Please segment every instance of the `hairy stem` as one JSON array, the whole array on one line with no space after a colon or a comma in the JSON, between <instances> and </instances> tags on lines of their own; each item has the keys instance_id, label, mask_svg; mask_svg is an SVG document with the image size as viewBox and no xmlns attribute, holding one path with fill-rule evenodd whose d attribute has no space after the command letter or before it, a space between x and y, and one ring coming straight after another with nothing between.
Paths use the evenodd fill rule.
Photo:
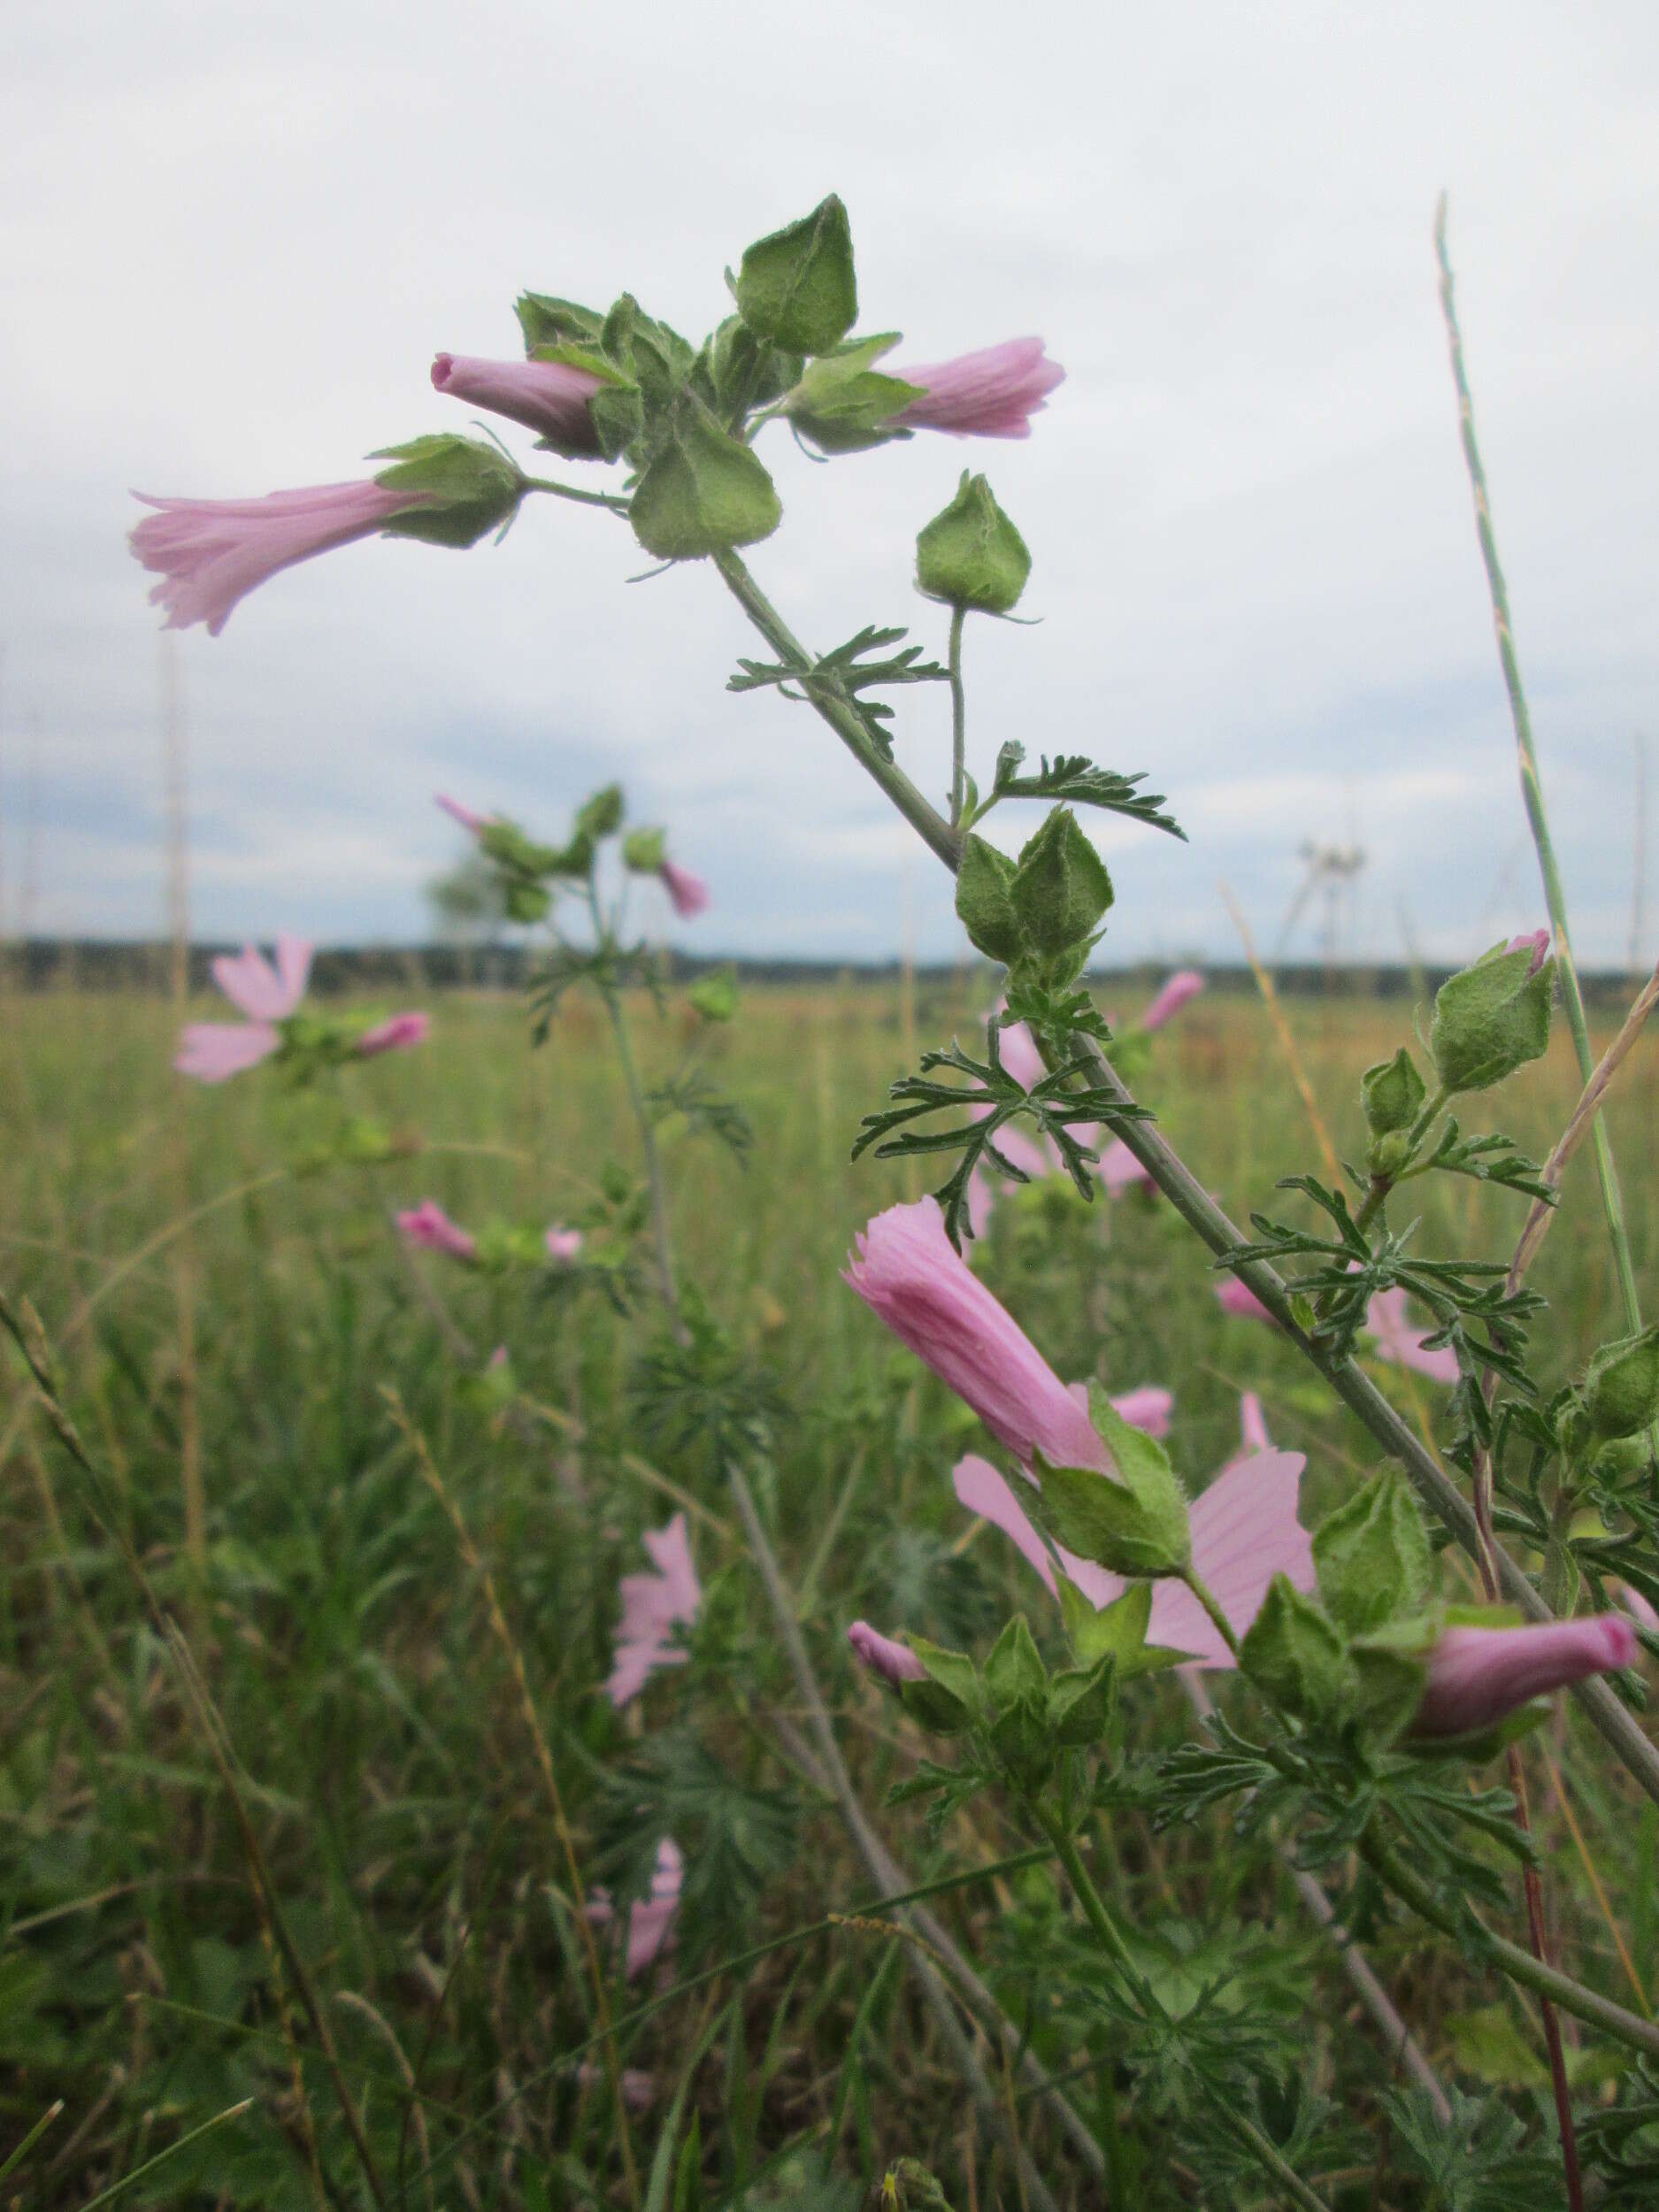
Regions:
<instances>
[{"instance_id":1,"label":"hairy stem","mask_svg":"<svg viewBox=\"0 0 1659 2212\"><path fill-rule=\"evenodd\" d=\"M1296 1324L1284 1281L1267 1262L1243 1257L1246 1239L1148 1120L1118 1122L1113 1131L1213 1255L1260 1299L1274 1319L1381 1447L1404 1467L1422 1497L1471 1557L1479 1557L1479 1532L1474 1514L1456 1485L1351 1357L1336 1359ZM810 702L949 868L958 865L960 839L902 772L876 754L851 711L820 692L812 692ZM1615 1753L1650 1797L1659 1804L1659 1753L1602 1678L1592 1678L1574 1686L1573 1694ZM735 554L713 557L721 574L768 643L804 674L812 664ZM1520 1565L1502 1547L1493 1548L1502 1594L1532 1621L1555 1618ZM1109 1091L1121 1106L1134 1106L1133 1096L1091 1040L1081 1038L1082 1066L1091 1084Z\"/></svg>"},{"instance_id":2,"label":"hairy stem","mask_svg":"<svg viewBox=\"0 0 1659 2212\"><path fill-rule=\"evenodd\" d=\"M952 610L949 641L949 666L952 710L953 765L951 792L950 826L954 830L961 822L965 795L965 701L962 669L962 647L966 610L958 605Z\"/></svg>"},{"instance_id":3,"label":"hairy stem","mask_svg":"<svg viewBox=\"0 0 1659 2212\"><path fill-rule=\"evenodd\" d=\"M665 1186L653 1124L634 1061L626 1016L616 994L609 989L603 995L616 1041L624 1080L641 1138L646 1165L651 1210L652 1233L661 1291L677 1340L687 1341L684 1322L680 1314Z\"/></svg>"}]
</instances>

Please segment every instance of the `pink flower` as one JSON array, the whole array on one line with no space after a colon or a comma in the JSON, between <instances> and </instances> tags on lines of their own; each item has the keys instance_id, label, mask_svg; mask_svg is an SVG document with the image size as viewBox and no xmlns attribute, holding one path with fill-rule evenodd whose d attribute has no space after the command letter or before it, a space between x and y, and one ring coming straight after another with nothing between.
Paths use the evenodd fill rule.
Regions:
<instances>
[{"instance_id":1,"label":"pink flower","mask_svg":"<svg viewBox=\"0 0 1659 2212\"><path fill-rule=\"evenodd\" d=\"M1633 1664L1638 1647L1634 1629L1622 1615L1610 1613L1579 1619L1504 1628L1453 1626L1445 1630L1427 1657L1427 1686L1410 1732L1426 1738L1456 1736L1486 1728L1531 1699L1596 1674Z\"/></svg>"},{"instance_id":2,"label":"pink flower","mask_svg":"<svg viewBox=\"0 0 1659 2212\"><path fill-rule=\"evenodd\" d=\"M1231 1316L1262 1319L1272 1324L1273 1317L1264 1304L1249 1287L1234 1276L1227 1275L1216 1284L1216 1296L1224 1311Z\"/></svg>"},{"instance_id":3,"label":"pink flower","mask_svg":"<svg viewBox=\"0 0 1659 2212\"><path fill-rule=\"evenodd\" d=\"M536 433L567 457L599 457L601 449L588 403L604 386L602 377L571 365L537 360L496 360L439 352L432 364L431 380L437 391L494 411Z\"/></svg>"},{"instance_id":4,"label":"pink flower","mask_svg":"<svg viewBox=\"0 0 1659 2212\"><path fill-rule=\"evenodd\" d=\"M1088 1418L1022 1331L950 1245L938 1202L931 1197L879 1213L859 1236L844 1279L895 1333L978 1414L999 1441L1027 1465L1039 1451L1054 1464L1106 1468L1110 1461Z\"/></svg>"},{"instance_id":5,"label":"pink flower","mask_svg":"<svg viewBox=\"0 0 1659 2212\"><path fill-rule=\"evenodd\" d=\"M1154 1438L1163 1438L1169 1433L1171 1421L1173 1401L1171 1392L1159 1386L1143 1386L1113 1399L1113 1407L1125 1421Z\"/></svg>"},{"instance_id":6,"label":"pink flower","mask_svg":"<svg viewBox=\"0 0 1659 2212\"><path fill-rule=\"evenodd\" d=\"M702 912L710 903L710 894L704 882L692 872L668 858L664 858L658 872L676 912L681 918L689 918Z\"/></svg>"},{"instance_id":7,"label":"pink flower","mask_svg":"<svg viewBox=\"0 0 1659 2212\"><path fill-rule=\"evenodd\" d=\"M426 1012L408 1011L392 1017L370 1029L357 1040L356 1050L359 1056L373 1056L383 1052L410 1048L426 1041L431 1022Z\"/></svg>"},{"instance_id":8,"label":"pink flower","mask_svg":"<svg viewBox=\"0 0 1659 2212\"><path fill-rule=\"evenodd\" d=\"M424 1200L418 1208L400 1211L396 1217L397 1226L410 1244L417 1248L438 1251L465 1262L476 1258L477 1248L474 1238L453 1222L434 1199Z\"/></svg>"},{"instance_id":9,"label":"pink flower","mask_svg":"<svg viewBox=\"0 0 1659 2212\"><path fill-rule=\"evenodd\" d=\"M1659 1635L1659 1613L1643 1594L1626 1582L1623 1586L1624 1601L1631 1615L1640 1625L1652 1634Z\"/></svg>"},{"instance_id":10,"label":"pink flower","mask_svg":"<svg viewBox=\"0 0 1659 2212\"><path fill-rule=\"evenodd\" d=\"M1248 1448L1261 1410L1247 1400L1244 1413L1247 1451L1224 1468L1189 1509L1194 1566L1240 1637L1254 1619L1275 1572L1284 1572L1298 1589L1310 1591L1316 1584L1310 1539L1297 1519L1300 1479L1306 1463L1302 1455ZM964 1507L1002 1530L1053 1593L1056 1586L1051 1557L1004 1477L983 1458L970 1455L957 1464L952 1481ZM1190 1654L1194 1663L1209 1669L1230 1669L1236 1663L1216 1627L1185 1584L1161 1578L1154 1584L1148 1643ZM1122 1577L1056 1548L1068 1578L1098 1609L1111 1602L1128 1586Z\"/></svg>"},{"instance_id":11,"label":"pink flower","mask_svg":"<svg viewBox=\"0 0 1659 2212\"><path fill-rule=\"evenodd\" d=\"M623 1577L618 1589L623 1609L612 1671L605 1688L614 1706L620 1708L638 1694L651 1674L662 1667L685 1663L686 1653L670 1642L674 1624L695 1623L701 1603L701 1591L690 1554L685 1514L680 1511L660 1530L644 1532L642 1540L656 1571Z\"/></svg>"},{"instance_id":12,"label":"pink flower","mask_svg":"<svg viewBox=\"0 0 1659 2212\"><path fill-rule=\"evenodd\" d=\"M1547 958L1550 940L1550 932L1545 927L1516 936L1507 942L1503 949L1506 955L1530 949L1532 956L1528 970L1528 976L1537 974Z\"/></svg>"},{"instance_id":13,"label":"pink flower","mask_svg":"<svg viewBox=\"0 0 1659 2212\"><path fill-rule=\"evenodd\" d=\"M490 818L479 815L452 797L443 794L434 794L434 803L465 829L475 836L489 825Z\"/></svg>"},{"instance_id":14,"label":"pink flower","mask_svg":"<svg viewBox=\"0 0 1659 2212\"><path fill-rule=\"evenodd\" d=\"M1146 1009L1140 1025L1143 1031L1154 1031L1161 1027L1204 987L1204 977L1195 970L1187 969L1179 972L1169 979Z\"/></svg>"},{"instance_id":15,"label":"pink flower","mask_svg":"<svg viewBox=\"0 0 1659 2212\"><path fill-rule=\"evenodd\" d=\"M908 1680L923 1679L926 1671L913 1652L902 1643L881 1634L867 1623L859 1619L849 1625L847 1633L848 1641L863 1664L895 1686Z\"/></svg>"},{"instance_id":16,"label":"pink flower","mask_svg":"<svg viewBox=\"0 0 1659 2212\"><path fill-rule=\"evenodd\" d=\"M1157 1187L1151 1174L1134 1156L1121 1139L1113 1139L1101 1155L1098 1171L1108 1194L1115 1198L1129 1188L1143 1187L1156 1194Z\"/></svg>"},{"instance_id":17,"label":"pink flower","mask_svg":"<svg viewBox=\"0 0 1659 2212\"><path fill-rule=\"evenodd\" d=\"M279 492L249 501L210 501L134 495L159 511L142 519L129 534L129 545L142 565L163 577L149 596L167 608L167 627L183 627L204 621L211 635L218 635L241 598L284 568L380 531L392 517L424 503L424 496L388 488L370 480Z\"/></svg>"},{"instance_id":18,"label":"pink flower","mask_svg":"<svg viewBox=\"0 0 1659 2212\"><path fill-rule=\"evenodd\" d=\"M553 1224L545 1233L545 1245L549 1255L556 1262L568 1265L575 1260L582 1249L584 1238L582 1231L567 1228L559 1224Z\"/></svg>"},{"instance_id":19,"label":"pink flower","mask_svg":"<svg viewBox=\"0 0 1659 2212\"><path fill-rule=\"evenodd\" d=\"M217 1083L252 1067L279 1049L282 1041L278 1025L294 1013L304 994L313 948L307 941L282 933L276 939L274 969L251 944L239 956L219 956L211 964L218 987L246 1018L243 1025L199 1024L184 1029L174 1070L203 1082Z\"/></svg>"},{"instance_id":20,"label":"pink flower","mask_svg":"<svg viewBox=\"0 0 1659 2212\"><path fill-rule=\"evenodd\" d=\"M1046 357L1041 338L1027 337L1010 341L939 364L895 369L892 373L924 393L892 419L896 427L930 427L958 434L1023 439L1030 435L1029 417L1045 407L1047 396L1064 380L1064 370Z\"/></svg>"},{"instance_id":21,"label":"pink flower","mask_svg":"<svg viewBox=\"0 0 1659 2212\"><path fill-rule=\"evenodd\" d=\"M683 1859L678 1845L669 1837L660 1842L649 1895L629 1909L626 1935L626 1970L629 1979L637 1978L672 1940L672 1924L678 1909L683 1878ZM587 1918L595 1925L608 1925L614 1918L614 1904L607 1889L595 1887L586 1907Z\"/></svg>"},{"instance_id":22,"label":"pink flower","mask_svg":"<svg viewBox=\"0 0 1659 2212\"><path fill-rule=\"evenodd\" d=\"M1368 1302L1365 1326L1379 1358L1412 1369L1439 1382L1455 1383L1460 1371L1455 1353L1449 1345L1431 1351L1424 1348L1424 1333L1414 1329L1407 1317L1407 1294L1402 1287L1376 1294Z\"/></svg>"}]
</instances>

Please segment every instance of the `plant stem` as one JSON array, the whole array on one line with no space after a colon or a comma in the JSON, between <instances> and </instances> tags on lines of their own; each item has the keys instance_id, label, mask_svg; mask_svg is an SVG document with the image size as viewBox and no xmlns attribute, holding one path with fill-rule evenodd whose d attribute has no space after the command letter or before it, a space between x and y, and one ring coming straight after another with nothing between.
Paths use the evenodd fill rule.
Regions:
<instances>
[{"instance_id":1,"label":"plant stem","mask_svg":"<svg viewBox=\"0 0 1659 2212\"><path fill-rule=\"evenodd\" d=\"M1182 1579L1202 1608L1236 1663L1240 1655L1240 1640L1229 1619L1213 1593L1190 1563Z\"/></svg>"},{"instance_id":2,"label":"plant stem","mask_svg":"<svg viewBox=\"0 0 1659 2212\"><path fill-rule=\"evenodd\" d=\"M1481 1939L1490 1956L1511 1978L1634 2049L1651 2057L1659 2055L1659 2027L1534 1957L1531 1951L1482 1926ZM1467 1931L1372 1826L1360 1841L1361 1855L1383 1881L1425 1921L1455 1940L1461 1941Z\"/></svg>"},{"instance_id":3,"label":"plant stem","mask_svg":"<svg viewBox=\"0 0 1659 2212\"><path fill-rule=\"evenodd\" d=\"M600 507L625 515L629 511L630 501L618 495L593 491L552 480L530 478L525 480L526 488L560 497L571 502Z\"/></svg>"},{"instance_id":4,"label":"plant stem","mask_svg":"<svg viewBox=\"0 0 1659 2212\"><path fill-rule=\"evenodd\" d=\"M1471 1557L1479 1558L1480 1536L1474 1513L1455 1484L1352 1358L1337 1360L1295 1323L1286 1285L1270 1263L1243 1256L1247 1240L1151 1122L1131 1118L1113 1131L1210 1252L1260 1299L1276 1322L1382 1448L1403 1465L1424 1500ZM875 753L861 726L843 704L819 690L808 693L810 702L953 873L958 864L960 839L902 772ZM1659 1803L1659 1750L1600 1677L1575 1685L1572 1694L1618 1757L1655 1803ZM724 579L767 641L804 674L812 664L735 554L712 557ZM1506 1551L1494 1545L1494 1558L1504 1597L1534 1622L1554 1619L1525 1572ZM1121 1106L1135 1105L1133 1094L1091 1039L1079 1039L1082 1069L1091 1085L1109 1091Z\"/></svg>"},{"instance_id":5,"label":"plant stem","mask_svg":"<svg viewBox=\"0 0 1659 2212\"><path fill-rule=\"evenodd\" d=\"M1588 1085L1594 1068L1586 1014L1570 938L1564 895L1555 854L1514 637L1506 584L1498 556L1487 488L1474 427L1471 396L1466 375L1447 237L1447 200L1443 194L1436 211L1435 242L1440 273L1440 300L1447 328L1463 448L1473 495L1479 538L1489 589L1499 653L1515 733L1523 798L1540 864L1562 981L1563 999L1582 1082ZM1599 1183L1627 1328L1632 1334L1641 1328L1640 1303L1617 1173L1605 1126L1598 1110L1592 1133Z\"/></svg>"},{"instance_id":6,"label":"plant stem","mask_svg":"<svg viewBox=\"0 0 1659 2212\"><path fill-rule=\"evenodd\" d=\"M620 1064L631 1106L640 1133L646 1165L651 1210L653 1240L662 1294L675 1336L681 1342L688 1340L684 1321L680 1312L665 1187L652 1122L634 1057L626 1020L618 995L608 988L603 995L614 1033Z\"/></svg>"},{"instance_id":7,"label":"plant stem","mask_svg":"<svg viewBox=\"0 0 1659 2212\"><path fill-rule=\"evenodd\" d=\"M962 671L962 644L966 610L957 605L952 611L949 630L948 659L952 709L953 757L950 826L955 830L961 822L965 795L965 699Z\"/></svg>"}]
</instances>

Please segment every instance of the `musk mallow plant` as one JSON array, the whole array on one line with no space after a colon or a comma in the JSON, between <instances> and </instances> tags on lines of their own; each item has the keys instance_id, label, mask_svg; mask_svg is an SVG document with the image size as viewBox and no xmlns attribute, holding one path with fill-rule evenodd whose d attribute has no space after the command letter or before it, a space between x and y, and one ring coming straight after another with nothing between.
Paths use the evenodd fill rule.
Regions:
<instances>
[{"instance_id":1,"label":"musk mallow plant","mask_svg":"<svg viewBox=\"0 0 1659 2212\"><path fill-rule=\"evenodd\" d=\"M905 368L898 333L861 334L850 223L837 198L753 242L728 277L731 309L702 342L687 341L625 291L607 311L530 291L516 303L524 360L439 353L432 384L581 465L580 480L529 473L495 440L437 433L375 456L389 465L367 481L240 502L159 500L132 535L171 623L220 629L240 598L286 566L375 533L462 549L507 527L533 493L590 508L658 563L705 562L757 634L727 687L809 706L955 878L956 915L1003 988L981 1043L941 1042L866 1116L853 1149L938 1168L933 1198L875 1218L848 1269L853 1288L980 1418L1014 1467L969 1480L1057 1594L1069 1663L1055 1671L1018 1616L982 1661L860 1624L854 1647L897 1683L915 1722L968 1747L957 1768L922 1767L914 1787L946 1812L988 1786L1010 1793L1064 1864L1102 1966L1089 1990L1119 2054L1156 2052L1164 2093L1194 2084L1227 2144L1294 2203L1322 2202L1261 2122L1247 2038L1194 2016L1172 2023L1086 1859L1089 1827L1123 1804L1174 1821L1228 1803L1244 1824L1282 1824L1316 1862L1363 1863L1365 1925L1389 1896L1539 1998L1550 2034L1557 2005L1651 2060L1659 2031L1552 1962L1537 1915L1525 1949L1487 1924L1509 1901L1494 1865L1532 1855L1509 1793L1466 1788L1456 1763L1484 1760L1566 1684L1637 1786L1659 1801L1659 1755L1632 1714L1628 1627L1596 1608L1611 1586L1659 1595L1659 1515L1645 1438L1659 1408L1650 1338L1634 1327L1553 1396L1533 1362L1540 1303L1517 1260L1427 1254L1402 1193L1431 1175L1553 1205L1556 1186L1502 1133L1464 1125L1549 1048L1556 966L1543 930L1493 947L1441 986L1425 1039L1365 1072L1347 1187L1303 1174L1240 1233L1131 1094L1145 1045L1194 982L1178 977L1136 1029L1116 1033L1087 984L1117 893L1082 817L1102 812L1182 835L1148 779L1056 748L1032 761L1024 733L970 752L964 648L969 618L1006 619L1025 603L1033 554L983 472L951 470L915 537L916 586L944 631L932 649L879 612L828 651L806 646L744 559L784 522L766 441L790 433L826 460L856 465L910 435L1023 439L1061 381L1040 340L1014 340L937 366ZM1353 1414L1385 1464L1307 1529L1294 1454L1255 1450L1190 1501L1164 1449L1093 1390L1079 1401L959 1256L990 1191L1041 1170L1064 1173L1084 1201L1144 1178L1209 1250L1226 1310L1267 1317ZM664 1097L643 1091L628 1038L624 988L651 979L598 872L614 838L624 876L655 877L683 917L701 895L658 832L623 833L619 793L589 800L561 846L452 803L498 875L509 918L548 933L537 1019L578 979L603 999L642 1143L657 1286L687 1360L712 1326L677 1283L657 1121L675 1110L736 1143L733 1112L679 1077ZM1194 1663L1231 1675L1239 1704L1174 1755L1133 1751L1129 1715L1166 1668ZM1450 1425L1436 1450L1361 1364L1367 1336L1382 1360L1451 1384ZM1449 1539L1477 1562L1489 1606L1469 1613L1434 1554ZM1554 2105L1569 2201L1584 2201L1571 2105L1558 2069ZM710 1428L743 1503L742 1455L764 1449L755 1422ZM1008 842L987 833L1030 805L1040 818ZM940 741L949 749L924 768L928 710ZM731 1010L717 988L697 1003L710 1020Z\"/></svg>"}]
</instances>

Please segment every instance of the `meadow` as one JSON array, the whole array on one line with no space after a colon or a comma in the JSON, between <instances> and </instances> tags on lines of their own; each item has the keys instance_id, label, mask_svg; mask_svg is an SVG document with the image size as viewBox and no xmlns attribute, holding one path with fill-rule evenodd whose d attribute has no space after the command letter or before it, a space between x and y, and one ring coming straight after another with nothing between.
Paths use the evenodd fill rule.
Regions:
<instances>
[{"instance_id":1,"label":"meadow","mask_svg":"<svg viewBox=\"0 0 1659 2212\"><path fill-rule=\"evenodd\" d=\"M850 2205L902 2158L921 2162L956 2208L1029 2202L1010 2131L1059 2204L1107 2201L1097 2171L1016 2062L1027 2047L1061 2084L1124 2204L1205 2203L1167 2110L1079 2001L1088 1970L1065 1890L1041 1854L932 1900L1014 2024L1010 2041L969 2025L1003 2124L973 2100L916 1972L929 1939L899 1933L843 1821L725 1474L741 1451L854 1788L910 1884L995 1866L1032 1845L1004 1804L983 1794L937 1821L886 1794L941 1750L847 1650L855 1617L981 1651L1012 1609L1055 1650L1059 1617L1014 1550L957 1505L949 1471L978 1425L856 1300L839 1275L855 1233L879 1208L926 1189L921 1162L848 1161L858 1121L927 1046L972 1035L995 987L965 968L952 982L749 989L729 1024L631 1005L648 1083L696 1039L700 1064L753 1126L747 1158L676 1118L662 1131L672 1235L692 1328L679 1343L614 1217L642 1170L601 1013L573 995L534 1052L521 1001L481 992L432 995L429 1042L341 1072L343 1102L391 1135L361 1164L316 1143L318 1102L269 1071L206 1091L171 1071L180 1010L165 997L9 993L0 1011L0 1285L39 1310L88 1476L6 1347L0 1505L0 2157L62 2105L1 2186L8 2204L250 2206ZM1134 1805L1089 1824L1087 1847L1137 1924L1138 1963L1171 2009L1214 2002L1260 2046L1261 2121L1332 2208L1551 2203L1549 2172L1503 2165L1502 2116L1536 2130L1549 2104L1536 2008L1449 1940L1393 1915L1340 1853L1319 1870L1448 2090L1483 2093L1488 2164L1448 2178L1391 2093L1410 2088L1262 1828L1240 1835L1226 1806L1168 1826ZM1138 1192L1086 1208L1058 1180L1004 1194L978 1265L1062 1375L1173 1391L1170 1456L1194 1490L1237 1449L1241 1392L1257 1392L1275 1444L1307 1453L1309 1523L1378 1464L1377 1448L1274 1330L1220 1311L1203 1253L1163 1200ZM1586 1723L1566 1699L1524 1750L1558 1958L1578 1979L1646 2015L1659 1972L1655 1808L1605 1758L1566 1758ZM1207 991L1170 1027L1138 1088L1194 1171L1240 1220L1322 1155L1262 1002L1248 988ZM1581 1155L1532 1278L1548 1301L1532 1342L1548 1383L1571 1377L1620 1322L1592 1169ZM704 1599L688 1652L620 1711L607 1700L622 1578L644 1565L640 1537L684 1511ZM1340 1156L1363 1153L1357 1081L1427 1010L1352 992L1287 1009L1314 1111ZM593 1264L488 1273L407 1248L392 1217L431 1195L457 1221L581 1222ZM1609 1113L1644 1307L1659 1306L1659 1151L1649 1037L1625 1067ZM1507 1253L1525 1210L1516 1195L1441 1175L1420 1187L1424 1249ZM664 1834L685 1855L672 1944L634 1978L589 1896L643 1897ZM1561 1024L1544 1061L1477 1106L1541 1159L1580 1089ZM1613 2098L1618 2067L1594 2031L1565 2023L1580 2124ZM1175 1744L1195 1725L1170 1676L1131 1688L1139 1743ZM1447 1392L1374 1360L1373 1376L1412 1423L1443 1440ZM1107 980L1100 1002L1132 1014L1143 987ZM1229 2202L1277 2201L1248 2165ZM887 2202L935 2202L904 2168Z\"/></svg>"}]
</instances>

